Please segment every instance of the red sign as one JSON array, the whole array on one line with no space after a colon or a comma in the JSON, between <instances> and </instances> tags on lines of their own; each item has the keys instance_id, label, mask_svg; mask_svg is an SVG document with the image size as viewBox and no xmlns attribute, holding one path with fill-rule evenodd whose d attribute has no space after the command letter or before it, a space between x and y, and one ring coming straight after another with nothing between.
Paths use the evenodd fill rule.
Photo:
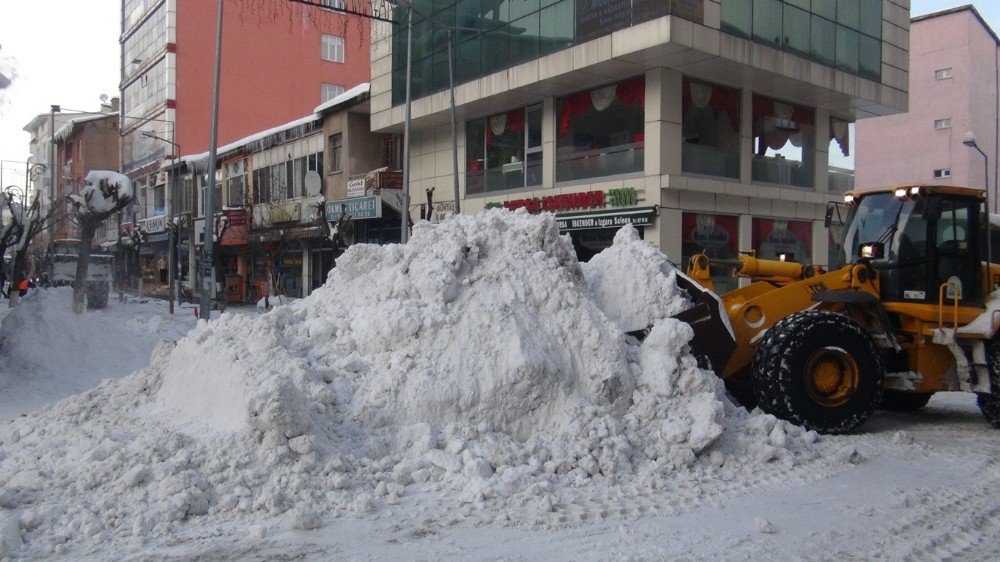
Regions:
<instances>
[{"instance_id":1,"label":"red sign","mask_svg":"<svg viewBox=\"0 0 1000 562\"><path fill-rule=\"evenodd\" d=\"M245 226L247 223L247 213L245 209L224 209L222 212L225 217L227 222L230 227L235 226Z\"/></svg>"},{"instance_id":2,"label":"red sign","mask_svg":"<svg viewBox=\"0 0 1000 562\"><path fill-rule=\"evenodd\" d=\"M603 191L591 191L578 193L555 195L538 198L519 199L504 202L503 206L507 209L512 211L522 207L526 208L529 212L534 213L545 211L550 212L568 211L575 209L601 208L605 207L605 195Z\"/></svg>"},{"instance_id":3,"label":"red sign","mask_svg":"<svg viewBox=\"0 0 1000 562\"><path fill-rule=\"evenodd\" d=\"M231 246L244 245L248 243L248 230L247 211L244 209L228 209L221 211L225 219L224 222L217 219L216 230L223 230L219 244L223 246Z\"/></svg>"},{"instance_id":4,"label":"red sign","mask_svg":"<svg viewBox=\"0 0 1000 562\"><path fill-rule=\"evenodd\" d=\"M785 255L787 260L807 264L811 262L812 223L808 221L803 221L761 218L754 218L752 222L752 246L760 258L773 260L779 259L781 255Z\"/></svg>"}]
</instances>

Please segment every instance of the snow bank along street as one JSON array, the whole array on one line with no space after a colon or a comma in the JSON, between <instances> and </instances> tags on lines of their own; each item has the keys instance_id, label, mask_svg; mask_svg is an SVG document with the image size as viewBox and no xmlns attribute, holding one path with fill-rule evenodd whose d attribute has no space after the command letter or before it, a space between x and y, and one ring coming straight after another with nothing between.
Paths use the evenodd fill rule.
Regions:
<instances>
[{"instance_id":1,"label":"snow bank along street","mask_svg":"<svg viewBox=\"0 0 1000 562\"><path fill-rule=\"evenodd\" d=\"M793 495L829 477L845 479L865 468L871 436L826 438L759 412L749 413L727 400L721 381L700 367L686 350L691 328L667 317L687 307L668 260L628 226L619 232L612 247L582 266L552 217L497 210L416 227L408 245L354 245L340 258L326 285L307 298L254 318L230 314L196 326L183 339L158 344L147 367L0 427L0 557L189 555L267 557L319 539L301 532L325 527L343 537L355 522L405 537L417 550L380 550L381 540L345 553L328 544L300 555L443 556L450 551L424 544L424 537L460 527L466 537L492 537L519 550L506 528L570 545L550 556L598 558L604 555L570 539L573 528L602 525L607 553L656 557L671 554L654 532L631 552L614 535L621 524L643 530L644 521L736 504L740 519L727 524L724 512L705 525L720 529L752 522L752 539L725 548L709 534L678 535L687 555L767 552L764 538L777 530L770 519L738 507L741 496L791 495L803 517L808 517L810 494ZM3 354L32 346L15 338L30 307L55 308L56 294L27 301L3 323ZM921 555L912 545L844 543L844 555ZM878 443L904 457L915 449L937 455L901 430ZM999 479L996 467L973 460L952 469L986 485ZM996 511L1000 503L992 493L952 498ZM97 346L129 347L127 342L102 342L100 331L89 327L81 338ZM651 323L655 327L641 344L623 332ZM997 526L978 519L966 527L989 537ZM458 549L452 553L491 558L496 552ZM4 360L33 369L19 351ZM522 556L547 556L545 550L520 546ZM163 337L152 322L134 329ZM71 368L53 356L45 369ZM946 500L925 497L947 515ZM785 535L785 547L797 545L802 537Z\"/></svg>"}]
</instances>

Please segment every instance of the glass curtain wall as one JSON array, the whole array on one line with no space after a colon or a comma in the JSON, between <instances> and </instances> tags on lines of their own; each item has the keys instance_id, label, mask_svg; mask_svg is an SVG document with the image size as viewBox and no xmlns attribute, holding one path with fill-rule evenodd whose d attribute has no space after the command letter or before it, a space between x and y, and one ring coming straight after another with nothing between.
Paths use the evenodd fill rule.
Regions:
<instances>
[{"instance_id":1,"label":"glass curtain wall","mask_svg":"<svg viewBox=\"0 0 1000 562\"><path fill-rule=\"evenodd\" d=\"M414 0L412 95L415 99L448 88L448 31L453 32L455 83L460 84L532 59L572 46L574 38L576 0ZM393 12L397 23L393 37L393 104L401 103L405 96L406 34L406 9L398 8Z\"/></svg>"},{"instance_id":2,"label":"glass curtain wall","mask_svg":"<svg viewBox=\"0 0 1000 562\"><path fill-rule=\"evenodd\" d=\"M721 0L721 27L723 32L738 36L807 58L874 81L880 81L881 74L882 2L874 0Z\"/></svg>"},{"instance_id":3,"label":"glass curtain wall","mask_svg":"<svg viewBox=\"0 0 1000 562\"><path fill-rule=\"evenodd\" d=\"M556 181L566 181L641 172L644 166L645 82L643 75L630 79L557 99Z\"/></svg>"},{"instance_id":4,"label":"glass curtain wall","mask_svg":"<svg viewBox=\"0 0 1000 562\"><path fill-rule=\"evenodd\" d=\"M685 173L691 173L735 178L739 178L741 97L738 90L685 79L683 83L682 168Z\"/></svg>"}]
</instances>

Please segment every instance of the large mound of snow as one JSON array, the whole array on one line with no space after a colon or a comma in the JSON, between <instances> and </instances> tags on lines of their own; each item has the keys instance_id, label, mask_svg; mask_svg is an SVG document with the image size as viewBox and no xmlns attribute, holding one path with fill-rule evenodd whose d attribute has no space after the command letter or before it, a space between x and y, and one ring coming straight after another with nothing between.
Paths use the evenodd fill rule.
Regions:
<instances>
[{"instance_id":1,"label":"large mound of snow","mask_svg":"<svg viewBox=\"0 0 1000 562\"><path fill-rule=\"evenodd\" d=\"M63 402L46 412L0 429L0 506L16 516L27 553L91 547L134 535L149 538L178 532L186 520L220 521L254 514L285 515L293 528L315 528L326 517L367 514L406 501L490 506L479 515L514 520L526 508L541 514L554 510L562 490L582 486L605 490L614 485L634 491L662 489L686 474L685 486L696 486L708 473L739 482L768 462L787 466L813 459L815 434L759 413L750 414L728 402L719 379L698 367L687 348L691 329L666 317L685 306L663 255L627 229L613 246L582 269L566 236L560 236L553 216L494 210L474 216L459 216L438 225L418 224L408 245L353 246L339 260L326 285L308 297L253 319L227 314L212 323L202 323L174 346L163 344L145 371ZM622 331L638 322L655 326L641 345ZM630 305L612 290L616 284L637 299Z\"/></svg>"}]
</instances>

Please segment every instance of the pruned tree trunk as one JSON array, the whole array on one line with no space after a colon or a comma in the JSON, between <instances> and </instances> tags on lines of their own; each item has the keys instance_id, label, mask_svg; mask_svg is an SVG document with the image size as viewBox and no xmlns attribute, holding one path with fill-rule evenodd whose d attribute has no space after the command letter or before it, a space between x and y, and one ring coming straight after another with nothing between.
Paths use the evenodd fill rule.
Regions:
<instances>
[{"instance_id":1,"label":"pruned tree trunk","mask_svg":"<svg viewBox=\"0 0 1000 562\"><path fill-rule=\"evenodd\" d=\"M20 295L18 289L19 284L25 277L24 273L26 268L27 258L27 248L24 247L16 251L12 269L11 282L9 296L9 307L13 308L19 300Z\"/></svg>"},{"instance_id":2,"label":"pruned tree trunk","mask_svg":"<svg viewBox=\"0 0 1000 562\"><path fill-rule=\"evenodd\" d=\"M91 247L97 228L101 221L95 221L95 217L87 216L80 221L81 230L77 261L76 273L73 288L73 312L81 315L86 307L86 299Z\"/></svg>"}]
</instances>

